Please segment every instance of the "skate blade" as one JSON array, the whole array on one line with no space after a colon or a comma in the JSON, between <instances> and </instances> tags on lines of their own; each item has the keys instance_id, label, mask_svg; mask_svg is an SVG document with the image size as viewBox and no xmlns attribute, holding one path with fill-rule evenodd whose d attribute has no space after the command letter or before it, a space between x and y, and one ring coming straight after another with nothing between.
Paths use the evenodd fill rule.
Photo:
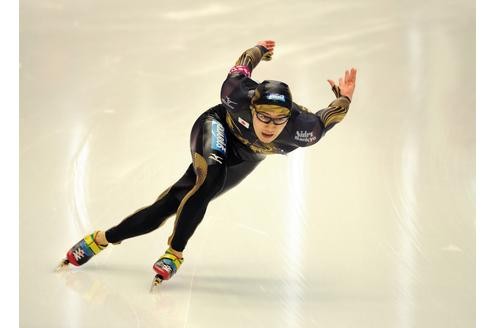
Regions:
<instances>
[{"instance_id":1,"label":"skate blade","mask_svg":"<svg viewBox=\"0 0 495 328\"><path fill-rule=\"evenodd\" d=\"M155 287L161 284L163 280L162 276L157 274L154 278L151 285L150 289L150 293L153 292L154 287Z\"/></svg>"},{"instance_id":2,"label":"skate blade","mask_svg":"<svg viewBox=\"0 0 495 328\"><path fill-rule=\"evenodd\" d=\"M69 262L70 264L69 260L65 259L63 259L57 267L56 266L55 272L59 272L68 268Z\"/></svg>"}]
</instances>

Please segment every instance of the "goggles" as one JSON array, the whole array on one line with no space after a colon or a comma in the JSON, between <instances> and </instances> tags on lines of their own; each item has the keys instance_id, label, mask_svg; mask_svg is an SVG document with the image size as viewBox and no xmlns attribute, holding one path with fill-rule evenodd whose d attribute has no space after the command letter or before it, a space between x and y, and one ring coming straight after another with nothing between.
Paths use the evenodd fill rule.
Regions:
<instances>
[{"instance_id":1,"label":"goggles","mask_svg":"<svg viewBox=\"0 0 495 328\"><path fill-rule=\"evenodd\" d=\"M268 124L271 122L276 125L280 125L286 123L290 117L291 116L277 117L274 118L270 116L263 112L259 112L255 110L256 117L262 122Z\"/></svg>"},{"instance_id":2,"label":"goggles","mask_svg":"<svg viewBox=\"0 0 495 328\"><path fill-rule=\"evenodd\" d=\"M256 105L252 107L257 118L262 122L268 124L271 122L276 125L280 125L285 123L289 120L290 116L290 112L287 108L274 105L267 105L261 104L263 105ZM276 115L285 114L285 116L279 117L272 117L267 114L274 114Z\"/></svg>"}]
</instances>

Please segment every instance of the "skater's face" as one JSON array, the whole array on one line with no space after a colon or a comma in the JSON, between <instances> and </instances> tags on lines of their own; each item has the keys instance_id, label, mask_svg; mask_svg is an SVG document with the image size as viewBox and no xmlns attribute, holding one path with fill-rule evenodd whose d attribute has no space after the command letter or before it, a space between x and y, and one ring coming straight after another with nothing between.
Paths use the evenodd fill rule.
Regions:
<instances>
[{"instance_id":1,"label":"skater's face","mask_svg":"<svg viewBox=\"0 0 495 328\"><path fill-rule=\"evenodd\" d=\"M280 134L283 130L287 124L289 117L289 113L287 109L280 110L274 111L269 108L264 108L261 106L256 106L252 108L253 122L253 127L256 135L261 142L265 143L269 143L274 141Z\"/></svg>"}]
</instances>

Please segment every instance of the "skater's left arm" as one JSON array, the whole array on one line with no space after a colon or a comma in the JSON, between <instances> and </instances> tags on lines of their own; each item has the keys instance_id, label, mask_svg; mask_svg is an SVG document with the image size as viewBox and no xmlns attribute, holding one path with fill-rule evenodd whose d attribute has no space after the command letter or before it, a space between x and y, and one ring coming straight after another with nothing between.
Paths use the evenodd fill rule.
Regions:
<instances>
[{"instance_id":1,"label":"skater's left arm","mask_svg":"<svg viewBox=\"0 0 495 328\"><path fill-rule=\"evenodd\" d=\"M333 80L328 80L333 92L337 98L330 103L328 107L312 114L308 109L293 102L293 109L298 111L299 113L294 123L294 134L293 138L297 145L303 147L312 145L319 141L325 134L329 130L338 123L342 121L348 111L354 91L356 75L357 71L353 68L349 71L346 71L344 77L339 79L338 87Z\"/></svg>"},{"instance_id":2,"label":"skater's left arm","mask_svg":"<svg viewBox=\"0 0 495 328\"><path fill-rule=\"evenodd\" d=\"M337 99L331 102L328 107L315 113L319 117L323 124L325 132L331 129L336 124L342 121L348 111L352 98L354 92L357 70L354 67L350 70L346 70L344 77L339 79L339 85L337 86L333 80L327 80L329 83Z\"/></svg>"}]
</instances>

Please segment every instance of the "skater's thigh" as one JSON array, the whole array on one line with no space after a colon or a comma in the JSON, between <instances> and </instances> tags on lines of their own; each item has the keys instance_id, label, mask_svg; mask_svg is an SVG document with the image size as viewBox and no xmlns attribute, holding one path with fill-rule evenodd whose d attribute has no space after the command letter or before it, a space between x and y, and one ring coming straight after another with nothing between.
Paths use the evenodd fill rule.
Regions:
<instances>
[{"instance_id":1,"label":"skater's thigh","mask_svg":"<svg viewBox=\"0 0 495 328\"><path fill-rule=\"evenodd\" d=\"M215 194L221 190L225 182L226 173L227 147L227 136L225 124L219 118L212 115L202 115L195 123L191 132L191 150L193 165L197 177L196 186L205 184L208 190L210 190Z\"/></svg>"},{"instance_id":2,"label":"skater's thigh","mask_svg":"<svg viewBox=\"0 0 495 328\"><path fill-rule=\"evenodd\" d=\"M227 166L227 171L226 178L223 189L221 191L217 196L222 194L231 189L237 185L245 178L258 166L261 161L247 161L231 166Z\"/></svg>"},{"instance_id":3,"label":"skater's thigh","mask_svg":"<svg viewBox=\"0 0 495 328\"><path fill-rule=\"evenodd\" d=\"M169 188L162 193L157 199L158 202L168 196L172 196L180 202L187 193L194 187L196 180L196 174L194 170L192 163L186 171L182 177Z\"/></svg>"}]
</instances>

